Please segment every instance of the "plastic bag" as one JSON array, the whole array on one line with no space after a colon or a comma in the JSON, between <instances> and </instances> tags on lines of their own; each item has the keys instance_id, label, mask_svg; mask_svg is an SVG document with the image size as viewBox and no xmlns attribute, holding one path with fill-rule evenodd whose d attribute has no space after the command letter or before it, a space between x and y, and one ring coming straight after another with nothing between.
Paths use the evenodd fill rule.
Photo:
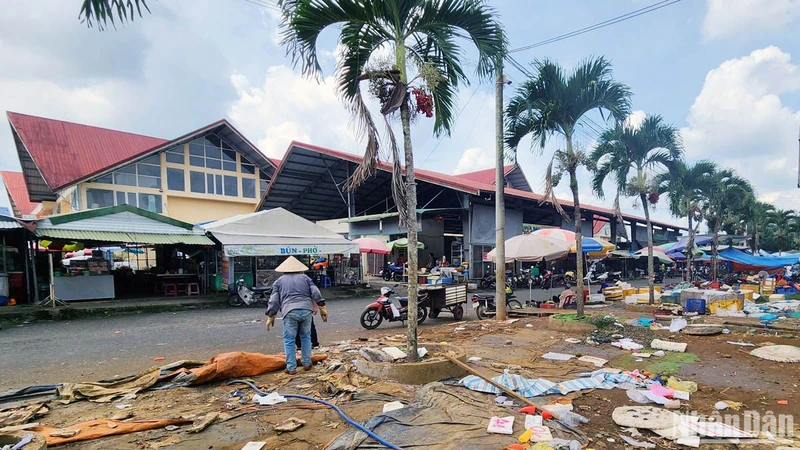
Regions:
<instances>
[{"instance_id":1,"label":"plastic bag","mask_svg":"<svg viewBox=\"0 0 800 450\"><path fill-rule=\"evenodd\" d=\"M697 383L690 381L683 381L671 375L667 381L667 386L673 389L682 391L692 393L696 392L698 388Z\"/></svg>"},{"instance_id":2,"label":"plastic bag","mask_svg":"<svg viewBox=\"0 0 800 450\"><path fill-rule=\"evenodd\" d=\"M681 331L682 329L687 327L688 325L686 319L682 318L676 318L671 321L669 328L669 331L673 333Z\"/></svg>"}]
</instances>

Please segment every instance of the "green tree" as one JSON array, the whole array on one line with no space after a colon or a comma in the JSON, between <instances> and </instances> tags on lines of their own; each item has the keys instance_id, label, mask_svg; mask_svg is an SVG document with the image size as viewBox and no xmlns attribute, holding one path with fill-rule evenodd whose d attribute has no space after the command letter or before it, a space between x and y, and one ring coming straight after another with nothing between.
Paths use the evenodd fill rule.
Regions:
<instances>
[{"instance_id":1,"label":"green tree","mask_svg":"<svg viewBox=\"0 0 800 450\"><path fill-rule=\"evenodd\" d=\"M759 201L754 197L749 198L743 210L744 216L741 225L747 234L751 239L751 249L755 255L761 250L761 240L769 224L771 215L775 210L774 206L768 203Z\"/></svg>"},{"instance_id":2,"label":"green tree","mask_svg":"<svg viewBox=\"0 0 800 450\"><path fill-rule=\"evenodd\" d=\"M533 77L524 82L506 108L507 123L506 130L506 143L514 152L524 136L531 135L533 152L542 153L547 140L554 135L561 135L565 140L565 149L555 150L547 169L545 179L545 196L564 219L569 220L568 216L560 205L554 194L554 187L558 185L563 174L569 174L570 188L573 196L577 254L578 316L584 316L583 288L584 256L582 250L581 210L576 174L578 167L589 164L589 159L585 152L574 144L576 128L584 116L592 110L597 110L602 114L608 113L619 123L629 115L631 106L630 100L631 92L627 86L613 79L610 63L601 57L590 59L578 65L571 73L567 74L558 63L549 60L535 61Z\"/></svg>"},{"instance_id":3,"label":"green tree","mask_svg":"<svg viewBox=\"0 0 800 450\"><path fill-rule=\"evenodd\" d=\"M84 0L79 15L79 19L84 22L91 28L96 24L100 30L103 30L110 22L112 26L116 26L115 17L123 24L128 21L133 21L137 15L142 18L142 9L150 12L145 0Z\"/></svg>"},{"instance_id":4,"label":"green tree","mask_svg":"<svg viewBox=\"0 0 800 450\"><path fill-rule=\"evenodd\" d=\"M294 62L308 76L320 76L317 41L323 30L336 29L342 56L336 69L339 94L352 114L367 142L364 159L350 180L348 188L354 189L375 173L379 155L380 138L376 124L364 100L360 83L369 81L369 90L379 98L393 161L393 196L402 220L408 231L409 250L409 317L417 317L418 279L416 188L411 130L412 113L419 112L434 117L434 131L436 135L449 134L453 122L457 88L460 83L469 84L461 64L462 49L459 42L464 40L474 45L478 53L477 71L479 76L487 78L491 75L495 60L503 55L506 43L500 26L494 17L494 10L479 0L279 0L283 16L281 27L282 40ZM388 117L399 110L402 128L404 159L400 154ZM417 354L416 320L408 322L408 351L410 358L415 359ZM391 50L389 60L381 60L380 53ZM414 106L409 91L413 91L416 102Z\"/></svg>"},{"instance_id":5,"label":"green tree","mask_svg":"<svg viewBox=\"0 0 800 450\"><path fill-rule=\"evenodd\" d=\"M711 183L707 186L703 194L707 200L704 213L709 229L712 234L712 254L711 258L712 270L712 280L717 280L717 263L720 234L723 229L731 224L740 222L741 218L745 213L748 198L753 194L753 188L747 180L739 176L731 169L716 170L712 175Z\"/></svg>"},{"instance_id":6,"label":"green tree","mask_svg":"<svg viewBox=\"0 0 800 450\"><path fill-rule=\"evenodd\" d=\"M657 176L671 168L673 164L682 159L683 151L679 131L673 126L664 123L660 115L646 117L639 127L626 123L619 123L612 129L606 131L600 136L598 144L591 155L592 166L596 166L592 183L593 190L600 198L604 197L603 185L608 176L613 176L617 190L617 197L621 195L638 198L645 213L648 251L647 260L649 279L649 303L654 304L654 275L652 223L650 217L650 204L658 201Z\"/></svg>"},{"instance_id":7,"label":"green tree","mask_svg":"<svg viewBox=\"0 0 800 450\"><path fill-rule=\"evenodd\" d=\"M798 221L798 217L795 211L791 210L785 210L775 209L767 215L767 226L771 229L772 235L772 241L777 251L781 252L791 249L794 244L795 237L797 233Z\"/></svg>"},{"instance_id":8,"label":"green tree","mask_svg":"<svg viewBox=\"0 0 800 450\"><path fill-rule=\"evenodd\" d=\"M675 162L669 171L656 176L656 184L661 194L666 193L669 200L671 214L677 218L687 217L688 223L687 261L687 281L693 280L692 274L695 243L695 238L700 225L704 221L703 213L706 200L704 193L708 191L712 182L712 176L717 169L716 165L713 161L703 160L692 165L688 165L682 161Z\"/></svg>"}]
</instances>

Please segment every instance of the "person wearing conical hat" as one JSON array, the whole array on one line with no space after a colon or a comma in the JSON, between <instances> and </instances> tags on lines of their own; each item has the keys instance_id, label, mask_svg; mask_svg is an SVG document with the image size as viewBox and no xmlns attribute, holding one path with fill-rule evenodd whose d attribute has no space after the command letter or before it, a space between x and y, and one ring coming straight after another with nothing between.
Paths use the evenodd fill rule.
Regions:
<instances>
[{"instance_id":1,"label":"person wearing conical hat","mask_svg":"<svg viewBox=\"0 0 800 450\"><path fill-rule=\"evenodd\" d=\"M267 332L274 325L275 317L280 311L283 319L283 337L286 362L286 374L295 375L297 367L295 339L299 332L301 344L301 362L305 370L311 370L312 366L311 355L312 351L311 336L312 317L316 312L317 306L324 323L328 318L328 313L320 291L310 278L304 273L309 269L293 256L289 256L286 260L277 267L275 271L283 274L273 284L273 290L268 303L266 314L268 318L266 324Z\"/></svg>"}]
</instances>

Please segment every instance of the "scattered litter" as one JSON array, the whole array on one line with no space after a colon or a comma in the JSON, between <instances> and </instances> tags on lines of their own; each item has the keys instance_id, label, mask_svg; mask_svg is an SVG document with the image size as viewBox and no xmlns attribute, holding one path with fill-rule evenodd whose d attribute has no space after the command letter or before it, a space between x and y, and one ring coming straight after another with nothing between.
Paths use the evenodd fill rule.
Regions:
<instances>
[{"instance_id":1,"label":"scattered litter","mask_svg":"<svg viewBox=\"0 0 800 450\"><path fill-rule=\"evenodd\" d=\"M580 361L593 364L597 367L603 367L608 361L604 359L597 357L585 355L577 359Z\"/></svg>"},{"instance_id":2,"label":"scattered litter","mask_svg":"<svg viewBox=\"0 0 800 450\"><path fill-rule=\"evenodd\" d=\"M686 401L690 400L690 393L688 392L678 390L674 390L673 397L674 399L678 400L682 400Z\"/></svg>"},{"instance_id":3,"label":"scattered litter","mask_svg":"<svg viewBox=\"0 0 800 450\"><path fill-rule=\"evenodd\" d=\"M502 404L507 401L507 397L503 396L499 396L495 398L495 402L498 404Z\"/></svg>"},{"instance_id":4,"label":"scattered litter","mask_svg":"<svg viewBox=\"0 0 800 450\"><path fill-rule=\"evenodd\" d=\"M509 319L503 322L503 323L507 324L511 324L515 323L521 319Z\"/></svg>"},{"instance_id":5,"label":"scattered litter","mask_svg":"<svg viewBox=\"0 0 800 450\"><path fill-rule=\"evenodd\" d=\"M755 347L755 344L741 341L727 341L728 344L736 345L740 346L751 347Z\"/></svg>"},{"instance_id":6,"label":"scattered litter","mask_svg":"<svg viewBox=\"0 0 800 450\"><path fill-rule=\"evenodd\" d=\"M454 331L458 332L466 330L466 328L464 327L457 327L453 329L455 330Z\"/></svg>"},{"instance_id":7,"label":"scattered litter","mask_svg":"<svg viewBox=\"0 0 800 450\"><path fill-rule=\"evenodd\" d=\"M283 403L287 402L286 398L282 396L276 392L273 392L265 396L258 394L254 394L252 400L253 403L257 403L260 405L264 405L271 406L276 404Z\"/></svg>"},{"instance_id":8,"label":"scattered litter","mask_svg":"<svg viewBox=\"0 0 800 450\"><path fill-rule=\"evenodd\" d=\"M527 328L533 328L533 325L529 323L525 325Z\"/></svg>"},{"instance_id":9,"label":"scattered litter","mask_svg":"<svg viewBox=\"0 0 800 450\"><path fill-rule=\"evenodd\" d=\"M651 342L650 347L657 350L662 350L676 352L685 352L688 345L687 343L680 343L655 339Z\"/></svg>"},{"instance_id":10,"label":"scattered litter","mask_svg":"<svg viewBox=\"0 0 800 450\"><path fill-rule=\"evenodd\" d=\"M652 353L652 355L658 357L662 357L666 356L666 354L663 350L659 350L657 351Z\"/></svg>"},{"instance_id":11,"label":"scattered litter","mask_svg":"<svg viewBox=\"0 0 800 450\"><path fill-rule=\"evenodd\" d=\"M627 396L633 401L640 404L646 404L653 402L643 393L647 392L634 389L631 389L626 391Z\"/></svg>"},{"instance_id":12,"label":"scattered litter","mask_svg":"<svg viewBox=\"0 0 800 450\"><path fill-rule=\"evenodd\" d=\"M635 342L630 339L621 339L616 342L612 342L611 345L620 348L624 350L640 350L644 348L644 346Z\"/></svg>"},{"instance_id":13,"label":"scattered litter","mask_svg":"<svg viewBox=\"0 0 800 450\"><path fill-rule=\"evenodd\" d=\"M525 443L529 442L532 436L532 430L528 427L526 427L525 432L524 430L523 434L518 437L518 441L521 443Z\"/></svg>"},{"instance_id":14,"label":"scattered litter","mask_svg":"<svg viewBox=\"0 0 800 450\"><path fill-rule=\"evenodd\" d=\"M656 445L648 442L641 441L637 441L625 435L621 435L620 438L630 445L634 447L641 448L652 449L656 448Z\"/></svg>"},{"instance_id":15,"label":"scattered litter","mask_svg":"<svg viewBox=\"0 0 800 450\"><path fill-rule=\"evenodd\" d=\"M543 420L541 416L540 415L536 415L526 414L525 419L525 429L527 429L536 426L542 426L543 424Z\"/></svg>"},{"instance_id":16,"label":"scattered litter","mask_svg":"<svg viewBox=\"0 0 800 450\"><path fill-rule=\"evenodd\" d=\"M700 444L700 436L689 436L683 437L678 438L675 442L679 445L687 446L695 448L699 448Z\"/></svg>"},{"instance_id":17,"label":"scattered litter","mask_svg":"<svg viewBox=\"0 0 800 450\"><path fill-rule=\"evenodd\" d=\"M553 440L553 437L550 428L546 426L534 426L527 429L531 431L531 435L530 442L549 442Z\"/></svg>"},{"instance_id":18,"label":"scattered litter","mask_svg":"<svg viewBox=\"0 0 800 450\"><path fill-rule=\"evenodd\" d=\"M396 410L401 409L405 406L402 402L398 401L384 403L382 412L385 413Z\"/></svg>"},{"instance_id":19,"label":"scattered litter","mask_svg":"<svg viewBox=\"0 0 800 450\"><path fill-rule=\"evenodd\" d=\"M167 431L175 431L181 428L175 425L170 425L164 428ZM111 428L114 428L110 426L116 424L110 423L107 425Z\"/></svg>"},{"instance_id":20,"label":"scattered litter","mask_svg":"<svg viewBox=\"0 0 800 450\"><path fill-rule=\"evenodd\" d=\"M251 441L246 444L241 450L261 450L265 445L266 447L266 442L259 442Z\"/></svg>"},{"instance_id":21,"label":"scattered litter","mask_svg":"<svg viewBox=\"0 0 800 450\"><path fill-rule=\"evenodd\" d=\"M757 436L721 422L689 422L687 425L690 430L698 434L703 436L723 438L753 438Z\"/></svg>"},{"instance_id":22,"label":"scattered litter","mask_svg":"<svg viewBox=\"0 0 800 450\"><path fill-rule=\"evenodd\" d=\"M293 417L288 419L275 426L274 429L277 432L291 432L296 430L306 424L305 420Z\"/></svg>"},{"instance_id":23,"label":"scattered litter","mask_svg":"<svg viewBox=\"0 0 800 450\"><path fill-rule=\"evenodd\" d=\"M717 401L714 406L716 410L721 410L719 411L725 410L729 408L729 406L726 402L722 401Z\"/></svg>"},{"instance_id":24,"label":"scattered litter","mask_svg":"<svg viewBox=\"0 0 800 450\"><path fill-rule=\"evenodd\" d=\"M756 349L750 352L750 354L759 358L779 362L789 362L793 363L800 362L800 347L785 345L770 345L772 346L767 346Z\"/></svg>"},{"instance_id":25,"label":"scattered litter","mask_svg":"<svg viewBox=\"0 0 800 450\"><path fill-rule=\"evenodd\" d=\"M397 347L383 347L381 350L390 356L393 360L397 360L407 358L408 355Z\"/></svg>"},{"instance_id":26,"label":"scattered litter","mask_svg":"<svg viewBox=\"0 0 800 450\"><path fill-rule=\"evenodd\" d=\"M646 353L635 352L630 355L637 358L649 358L651 355L651 353Z\"/></svg>"},{"instance_id":27,"label":"scattered litter","mask_svg":"<svg viewBox=\"0 0 800 450\"><path fill-rule=\"evenodd\" d=\"M698 388L697 383L690 381L684 381L677 378L673 376L670 376L667 381L667 386L671 388L676 391L681 391L685 392L692 393L696 392Z\"/></svg>"},{"instance_id":28,"label":"scattered litter","mask_svg":"<svg viewBox=\"0 0 800 450\"><path fill-rule=\"evenodd\" d=\"M573 344L578 344L582 342L580 339L574 338L568 338L564 339L565 342Z\"/></svg>"},{"instance_id":29,"label":"scattered litter","mask_svg":"<svg viewBox=\"0 0 800 450\"><path fill-rule=\"evenodd\" d=\"M159 356L152 359L155 361L163 361L167 358L163 356Z\"/></svg>"},{"instance_id":30,"label":"scattered litter","mask_svg":"<svg viewBox=\"0 0 800 450\"><path fill-rule=\"evenodd\" d=\"M688 326L688 322L683 318L676 318L671 321L669 328L669 331L673 333L679 332L680 331Z\"/></svg>"},{"instance_id":31,"label":"scattered litter","mask_svg":"<svg viewBox=\"0 0 800 450\"><path fill-rule=\"evenodd\" d=\"M392 357L384 351L368 347L362 347L359 351L359 355L368 361L373 362L392 362Z\"/></svg>"},{"instance_id":32,"label":"scattered litter","mask_svg":"<svg viewBox=\"0 0 800 450\"><path fill-rule=\"evenodd\" d=\"M489 422L487 429L488 433L493 433L510 435L513 434L513 428L514 416L509 416L507 417L492 417Z\"/></svg>"},{"instance_id":33,"label":"scattered litter","mask_svg":"<svg viewBox=\"0 0 800 450\"><path fill-rule=\"evenodd\" d=\"M126 420L133 416L132 412L128 411L124 411L126 412L122 412L112 415L111 420L121 421Z\"/></svg>"},{"instance_id":34,"label":"scattered litter","mask_svg":"<svg viewBox=\"0 0 800 450\"><path fill-rule=\"evenodd\" d=\"M663 409L650 406L627 406L615 408L612 414L612 419L618 426L655 430L670 428L677 422L678 415L670 411Z\"/></svg>"},{"instance_id":35,"label":"scattered litter","mask_svg":"<svg viewBox=\"0 0 800 450\"><path fill-rule=\"evenodd\" d=\"M780 400L776 403L779 405L784 406L788 406L788 401L786 400Z\"/></svg>"},{"instance_id":36,"label":"scattered litter","mask_svg":"<svg viewBox=\"0 0 800 450\"><path fill-rule=\"evenodd\" d=\"M80 431L81 430L71 429L60 429L49 433L49 436L54 437L65 438L69 438L77 435Z\"/></svg>"},{"instance_id":37,"label":"scattered litter","mask_svg":"<svg viewBox=\"0 0 800 450\"><path fill-rule=\"evenodd\" d=\"M639 318L636 322L638 326L648 327L653 323L655 319L649 318Z\"/></svg>"},{"instance_id":38,"label":"scattered litter","mask_svg":"<svg viewBox=\"0 0 800 450\"><path fill-rule=\"evenodd\" d=\"M198 433L202 431L212 424L215 420L219 417L220 413L216 411L212 411L214 412L210 412L197 421L195 423L192 427L187 430L191 433Z\"/></svg>"},{"instance_id":39,"label":"scattered litter","mask_svg":"<svg viewBox=\"0 0 800 450\"><path fill-rule=\"evenodd\" d=\"M480 357L470 357L469 359L468 357L468 362L475 362L480 361L483 359Z\"/></svg>"},{"instance_id":40,"label":"scattered litter","mask_svg":"<svg viewBox=\"0 0 800 450\"><path fill-rule=\"evenodd\" d=\"M575 357L575 355L567 354L553 352L549 352L542 355L542 358L545 359L559 361L567 361Z\"/></svg>"},{"instance_id":41,"label":"scattered litter","mask_svg":"<svg viewBox=\"0 0 800 450\"><path fill-rule=\"evenodd\" d=\"M128 404L119 404L115 405L116 408L121 410L126 409L132 407L132 405Z\"/></svg>"},{"instance_id":42,"label":"scattered litter","mask_svg":"<svg viewBox=\"0 0 800 450\"><path fill-rule=\"evenodd\" d=\"M11 450L19 450L26 446L27 444L31 443L36 435L33 433L28 433L19 441L13 446L8 445L7 447Z\"/></svg>"},{"instance_id":43,"label":"scattered litter","mask_svg":"<svg viewBox=\"0 0 800 450\"><path fill-rule=\"evenodd\" d=\"M418 354L419 358L422 358L428 354L428 352L426 348L424 347L419 347L417 351L418 351Z\"/></svg>"}]
</instances>

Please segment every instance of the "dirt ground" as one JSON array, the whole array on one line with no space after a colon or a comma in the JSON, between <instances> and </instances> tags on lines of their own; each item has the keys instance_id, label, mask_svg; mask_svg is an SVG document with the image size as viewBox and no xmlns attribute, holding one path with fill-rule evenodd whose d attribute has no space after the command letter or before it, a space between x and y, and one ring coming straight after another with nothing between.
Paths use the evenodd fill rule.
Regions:
<instances>
[{"instance_id":1,"label":"dirt ground","mask_svg":"<svg viewBox=\"0 0 800 450\"><path fill-rule=\"evenodd\" d=\"M790 414L799 419L793 422L796 436L800 422L800 364L776 363L749 356L751 348L732 345L725 341L743 341L761 345L770 343L800 346L800 339L790 333L779 334L757 330L705 337L670 334L664 331L626 328L624 334L631 334L642 344L652 336L688 343L687 355L676 359L672 354L669 364L654 357L638 361L627 352L607 344L595 345L566 343L568 337L584 339L586 334L551 331L546 326L547 318L525 318L509 324L490 321L460 323L451 322L423 329L420 342L445 342L463 347L469 356L482 358L471 365L484 374L495 376L507 368L528 378L544 378L555 382L577 377L577 373L595 371L595 366L573 361L561 362L540 359L548 351L601 357L610 361L606 366L626 370L651 367L663 368L682 379L696 382L700 389L681 405L681 412L714 413L714 403L723 400L743 403L743 410L753 410L761 414ZM91 419L107 418L124 411L140 419L196 417L212 411L221 412L220 419L200 433L188 433L189 425L170 431L159 429L56 447L67 449L199 449L240 450L248 441L265 441L265 449L321 449L349 427L333 410L294 400L274 407L258 406L229 397L237 387L250 394L246 388L213 382L206 386L142 392L134 399L101 404L84 401L66 405L49 402L50 411L37 421L60 427ZM276 389L282 393L297 393L333 401L355 420L361 422L381 412L384 402L396 400L411 403L419 387L402 385L386 380L374 380L349 372L340 384L318 379L335 360L347 363L355 357L357 345L376 345L380 341L395 344L403 337L394 335L327 348L329 359L309 372L300 371L292 377L280 372L255 377L252 381L266 389ZM615 407L634 404L621 389L576 392L570 394L575 410L591 420L579 428L590 439L583 448L604 449L630 448L620 438L622 429L611 421L611 413ZM290 416L306 420L306 425L293 432L277 434L272 427ZM643 436L635 439L651 441L659 448L684 448L642 430ZM498 449L516 442L516 436L498 436ZM643 315L612 309L619 321ZM777 444L757 444L745 448L762 449L779 448ZM727 448L731 445L701 445L704 449ZM494 395L481 394L493 405ZM596 310L592 314L607 314L611 310ZM516 407L509 410L509 415L516 415ZM120 404L130 404L129 408L119 409ZM779 405L778 401L787 401L789 405Z\"/></svg>"}]
</instances>

